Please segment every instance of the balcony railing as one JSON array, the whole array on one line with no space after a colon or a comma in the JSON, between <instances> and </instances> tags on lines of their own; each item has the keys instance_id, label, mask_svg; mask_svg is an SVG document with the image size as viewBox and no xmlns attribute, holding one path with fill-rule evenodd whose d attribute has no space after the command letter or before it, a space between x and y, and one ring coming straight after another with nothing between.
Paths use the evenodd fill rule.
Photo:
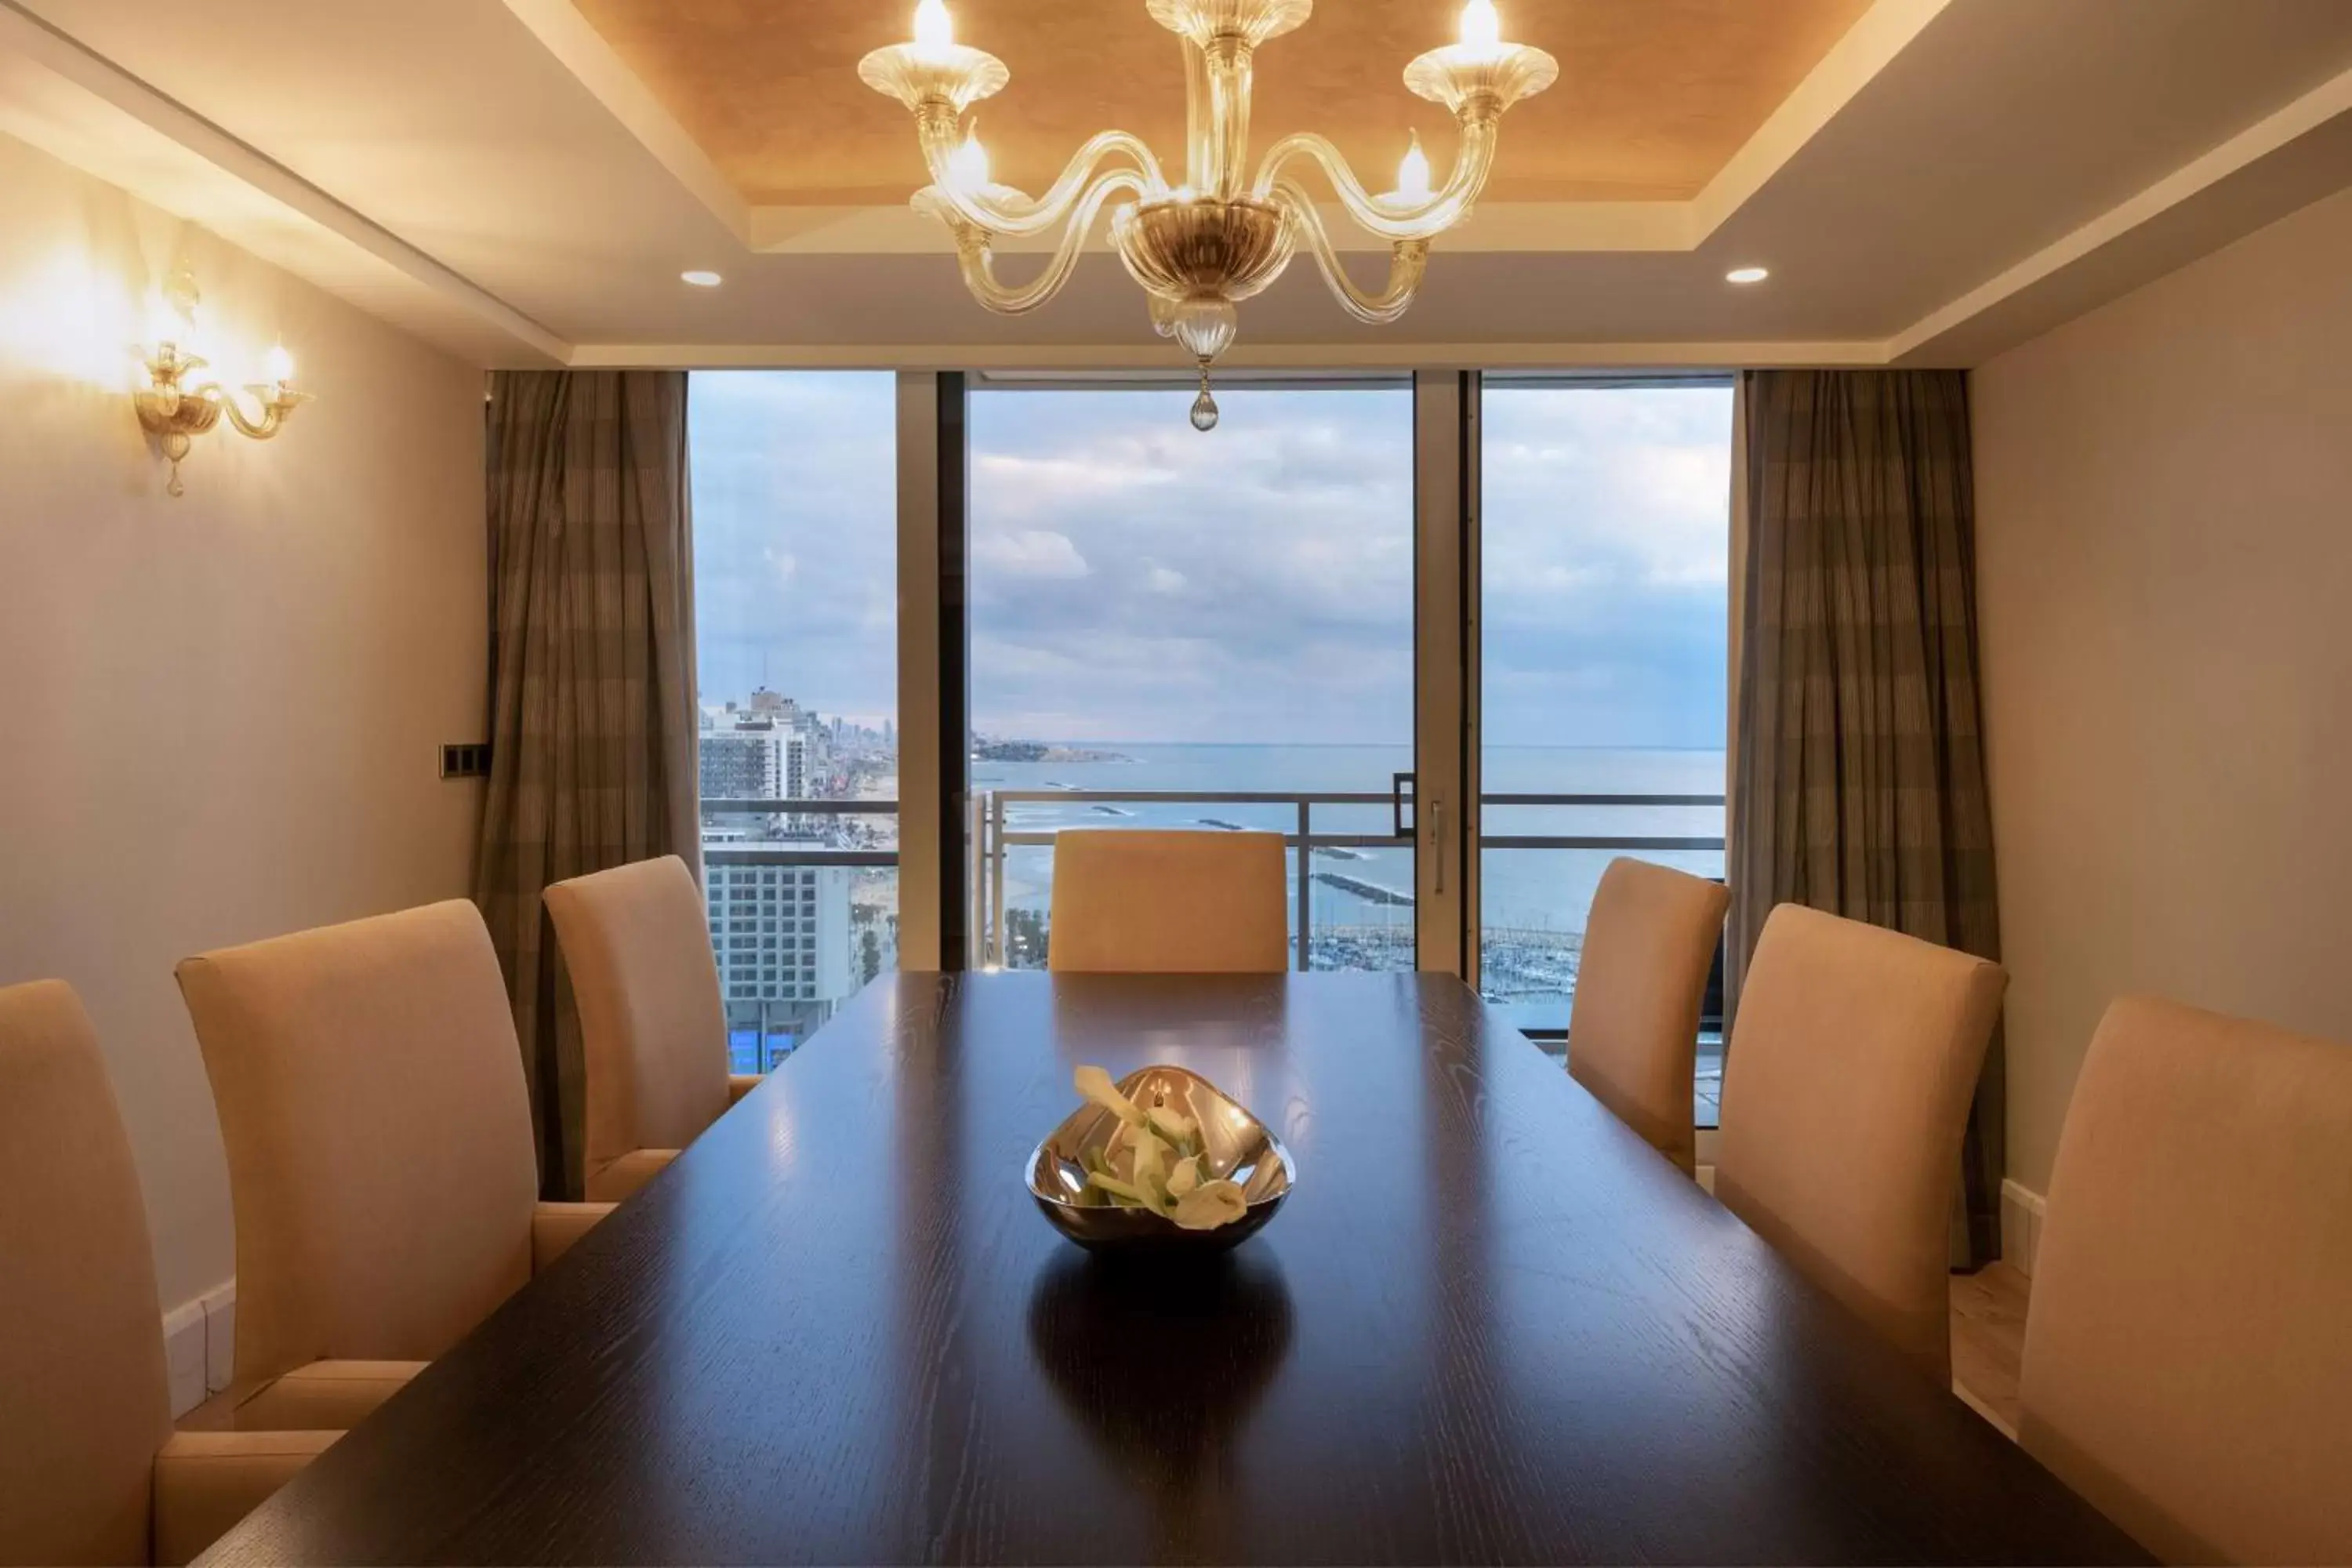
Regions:
<instances>
[{"instance_id":1,"label":"balcony railing","mask_svg":"<svg viewBox=\"0 0 2352 1568\"><path fill-rule=\"evenodd\" d=\"M705 838L702 854L706 863L793 866L814 865L861 868L895 868L898 858L896 849L834 846L803 839L728 841ZM795 818L880 816L896 817L899 804L894 799L791 798L787 799L706 799L699 804L704 817L778 816Z\"/></svg>"},{"instance_id":2,"label":"balcony railing","mask_svg":"<svg viewBox=\"0 0 2352 1568\"><path fill-rule=\"evenodd\" d=\"M1280 822L1286 845L1301 858L1295 890L1295 962L1302 971L1314 963L1318 929L1341 962L1389 954L1400 968L1412 967L1413 952L1411 915L1385 928L1316 921L1314 858L1320 849L1356 853L1414 847L1412 833L1361 830L1360 817L1379 810L1394 821L1395 797L1386 793L1096 791L1058 789L981 791L971 801L967 827L973 905L971 961L1000 965L1024 956L1010 952L1007 861L1018 849L1049 849L1062 825L1022 826L1023 807L1055 806L1163 809L1173 806L1237 807L1269 829ZM1520 1027L1555 1051L1561 1050L1583 910L1564 911L1576 924L1515 928L1488 921L1483 932L1484 989ZM705 859L714 864L895 868L896 847L825 843L808 837L705 843ZM1721 853L1720 835L1497 833L1481 835L1482 852ZM763 1070L830 1012L830 1005L759 1001L729 1004L730 1030L740 1052ZM1492 818L1528 810L1722 808L1720 795L1497 793L1481 796ZM824 819L896 816L896 800L731 799L702 802L706 817L777 817L804 828ZM1722 1047L1712 1013L1703 1026L1697 1089L1698 1124L1715 1125ZM1410 875L1402 888L1380 889L1383 902L1408 912L1413 902ZM1342 811L1360 818L1353 831L1328 825Z\"/></svg>"},{"instance_id":3,"label":"balcony railing","mask_svg":"<svg viewBox=\"0 0 2352 1568\"><path fill-rule=\"evenodd\" d=\"M1282 818L1284 842L1298 858L1294 889L1294 963L1303 971L1312 964L1316 931L1313 890L1319 876L1312 865L1317 850L1412 849L1412 833L1318 828L1316 811L1391 811L1399 803L1390 793L1304 792L1191 792L1058 789L987 791L975 798L971 838L974 858L975 936L982 962L1003 964L1008 959L1005 874L1010 851L1023 847L1050 847L1060 826L1022 828L1015 819L1022 806L1137 807L1223 806L1270 808ZM1722 851L1720 835L1495 833L1481 835L1480 850L1537 850L1703 853ZM1725 803L1720 795L1498 793L1481 796L1488 808L1718 808ZM1384 900L1410 909L1414 899L1410 888L1384 890Z\"/></svg>"},{"instance_id":4,"label":"balcony railing","mask_svg":"<svg viewBox=\"0 0 2352 1568\"><path fill-rule=\"evenodd\" d=\"M1302 971L1312 965L1316 931L1313 890L1320 876L1312 864L1318 851L1412 850L1412 833L1361 828L1362 816L1396 807L1396 796L1385 792L1123 791L1051 789L979 791L971 799L968 827L973 903L973 959L982 963L1005 964L1010 954L1006 870L1012 850L1050 847L1065 825L1024 827L1018 820L1024 806L1104 808L1113 816L1129 807L1234 806L1279 817L1286 847L1300 858L1295 883L1294 962ZM898 864L896 848L824 844L810 838L705 842L704 858L713 864L886 868ZM1721 852L1721 835L1549 833L1485 833L1478 841L1481 851L1549 851L1690 853ZM1490 813L1529 808L1717 808L1725 805L1721 795L1496 793L1480 797ZM793 799L712 799L701 803L705 816L811 819L896 816L896 800ZM1317 811L1350 813L1360 819L1355 829L1317 826ZM1410 888L1380 889L1381 901L1409 909L1414 899ZM1495 927L1489 937L1559 939L1560 930L1514 932Z\"/></svg>"}]
</instances>

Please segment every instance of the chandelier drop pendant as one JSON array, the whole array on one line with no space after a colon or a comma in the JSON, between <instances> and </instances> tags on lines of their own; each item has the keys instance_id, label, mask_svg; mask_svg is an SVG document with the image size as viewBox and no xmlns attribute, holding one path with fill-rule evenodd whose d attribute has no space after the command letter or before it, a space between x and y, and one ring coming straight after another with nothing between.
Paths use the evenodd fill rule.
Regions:
<instances>
[{"instance_id":1,"label":"chandelier drop pendant","mask_svg":"<svg viewBox=\"0 0 2352 1568\"><path fill-rule=\"evenodd\" d=\"M1503 41L1493 0L1470 0L1462 14L1460 42L1422 54L1403 72L1407 88L1453 112L1459 128L1457 151L1444 185L1433 188L1430 164L1415 137L1403 156L1394 190L1370 193L1328 139L1307 132L1282 137L1248 168L1254 55L1260 45L1307 22L1314 0L1145 0L1151 17L1183 40L1189 126L1183 182L1171 187L1150 147L1128 132L1106 131L1087 141L1042 197L995 183L967 110L1008 84L1008 68L988 53L956 42L945 0L920 0L911 42L874 50L860 62L861 79L910 109L931 183L914 195L915 209L939 216L954 238L965 283L982 306L1006 315L1035 310L1065 286L1097 221L1109 208L1111 246L1147 297L1154 330L1176 340L1195 361L1202 379L1191 422L1205 432L1218 420L1209 370L1236 334L1239 303L1265 289L1304 247L1344 310L1369 325L1395 321L1411 303L1425 269L1431 240L1466 218L1491 173L1503 111L1557 79L1557 61L1542 50ZM1358 288L1343 268L1313 196L1297 176L1300 163L1319 164L1347 217L1391 249L1386 286L1374 293ZM994 275L998 242L1033 239L1060 231L1043 272L1025 285L1003 285Z\"/></svg>"}]
</instances>

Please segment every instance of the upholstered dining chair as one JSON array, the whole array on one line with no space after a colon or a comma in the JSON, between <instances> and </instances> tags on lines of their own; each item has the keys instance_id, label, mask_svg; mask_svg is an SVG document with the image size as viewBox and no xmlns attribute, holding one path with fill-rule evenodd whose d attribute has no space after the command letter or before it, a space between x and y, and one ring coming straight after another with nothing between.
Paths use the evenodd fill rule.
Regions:
<instances>
[{"instance_id":1,"label":"upholstered dining chair","mask_svg":"<svg viewBox=\"0 0 2352 1568\"><path fill-rule=\"evenodd\" d=\"M1729 893L1720 883L1637 859L1618 857L1604 869L1591 907L1571 1005L1567 1069L1582 1086L1687 1174L1695 1168L1694 1081L1697 1030L1709 972L1721 938Z\"/></svg>"},{"instance_id":2,"label":"upholstered dining chair","mask_svg":"<svg viewBox=\"0 0 2352 1568\"><path fill-rule=\"evenodd\" d=\"M526 1085L505 984L487 929L472 903L454 900L207 953L181 963L177 973L211 1081L227 1157L235 1222L237 1294L235 1381L226 1398L236 1426L352 1426L427 1362L440 1355L608 1211L611 1205L541 1204Z\"/></svg>"},{"instance_id":3,"label":"upholstered dining chair","mask_svg":"<svg viewBox=\"0 0 2352 1568\"><path fill-rule=\"evenodd\" d=\"M183 1563L193 1557L341 1435L333 1431L173 1433L151 1239L131 1154L89 1019L69 986L51 980L0 988L0 1258L6 1265L0 1301L0 1563Z\"/></svg>"},{"instance_id":4,"label":"upholstered dining chair","mask_svg":"<svg viewBox=\"0 0 2352 1568\"><path fill-rule=\"evenodd\" d=\"M2110 1005L2089 1047L2061 1132L2034 1267L2021 1373L2019 1439L2026 1449L2168 1562L2352 1563L2352 1047L2155 999L2126 997Z\"/></svg>"},{"instance_id":5,"label":"upholstered dining chair","mask_svg":"<svg viewBox=\"0 0 2352 1568\"><path fill-rule=\"evenodd\" d=\"M729 1073L726 1015L701 891L682 859L672 855L551 884L544 895L577 1005L585 1067L584 1192L591 1200L618 1201L636 1191L761 1079Z\"/></svg>"},{"instance_id":6,"label":"upholstered dining chair","mask_svg":"<svg viewBox=\"0 0 2352 1568\"><path fill-rule=\"evenodd\" d=\"M1279 833L1213 830L1073 829L1055 834L1048 958L1050 969L1062 972L1215 973L1281 973L1289 963L1285 843Z\"/></svg>"},{"instance_id":7,"label":"upholstered dining chair","mask_svg":"<svg viewBox=\"0 0 2352 1568\"><path fill-rule=\"evenodd\" d=\"M1949 1386L1949 1224L1966 1119L2007 979L1999 964L1880 928L1787 903L1771 910L1746 973L1727 1055L1716 1173L1716 1195L1775 1247L1874 1327L1939 1385Z\"/></svg>"}]
</instances>

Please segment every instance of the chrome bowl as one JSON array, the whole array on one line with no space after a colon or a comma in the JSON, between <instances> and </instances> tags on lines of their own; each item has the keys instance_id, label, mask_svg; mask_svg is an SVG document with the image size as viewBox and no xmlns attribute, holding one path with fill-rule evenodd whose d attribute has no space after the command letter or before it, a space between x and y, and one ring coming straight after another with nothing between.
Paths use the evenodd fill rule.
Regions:
<instances>
[{"instance_id":1,"label":"chrome bowl","mask_svg":"<svg viewBox=\"0 0 2352 1568\"><path fill-rule=\"evenodd\" d=\"M1052 1131L1029 1158L1024 1178L1039 1209L1063 1235L1088 1249L1102 1251L1219 1251L1232 1247L1264 1227L1284 1203L1295 1184L1295 1168L1287 1152L1266 1126L1208 1080L1180 1068L1160 1066L1143 1068L1118 1081L1119 1092L1141 1107L1167 1107L1196 1120L1202 1129L1203 1161L1211 1176L1234 1180L1243 1186L1246 1207L1241 1217L1215 1229L1191 1230L1150 1211L1079 1201L1086 1189L1085 1153L1104 1152L1119 1121L1111 1111L1093 1103L1083 1105Z\"/></svg>"}]
</instances>

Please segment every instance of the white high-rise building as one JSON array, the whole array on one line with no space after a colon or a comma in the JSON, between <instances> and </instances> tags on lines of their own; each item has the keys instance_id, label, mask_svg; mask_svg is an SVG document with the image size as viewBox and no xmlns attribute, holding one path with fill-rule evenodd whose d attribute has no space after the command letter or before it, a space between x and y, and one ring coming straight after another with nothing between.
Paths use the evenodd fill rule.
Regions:
<instances>
[{"instance_id":1,"label":"white high-rise building","mask_svg":"<svg viewBox=\"0 0 2352 1568\"><path fill-rule=\"evenodd\" d=\"M822 1022L858 984L850 931L851 869L834 866L785 866L714 861L706 867L707 899L712 941L731 1027L752 1027L764 1004L769 1027L803 1035Z\"/></svg>"},{"instance_id":2,"label":"white high-rise building","mask_svg":"<svg viewBox=\"0 0 2352 1568\"><path fill-rule=\"evenodd\" d=\"M716 728L700 733L698 767L701 796L706 799L768 799L805 797L810 787L812 769L811 744L806 734L766 720L736 721L731 727Z\"/></svg>"}]
</instances>

